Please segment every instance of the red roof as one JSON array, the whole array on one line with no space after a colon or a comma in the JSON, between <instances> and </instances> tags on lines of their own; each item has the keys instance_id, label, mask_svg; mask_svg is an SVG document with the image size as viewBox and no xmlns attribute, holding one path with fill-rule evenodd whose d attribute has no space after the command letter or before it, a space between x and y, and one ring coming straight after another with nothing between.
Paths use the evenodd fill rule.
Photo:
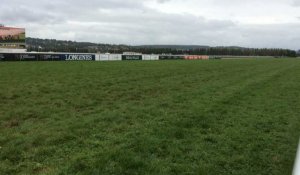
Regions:
<instances>
[{"instance_id":1,"label":"red roof","mask_svg":"<svg viewBox=\"0 0 300 175\"><path fill-rule=\"evenodd\" d=\"M22 28L10 27L5 27L7 26L1 27L0 25L0 29L8 30L13 29L24 29L26 28Z\"/></svg>"}]
</instances>

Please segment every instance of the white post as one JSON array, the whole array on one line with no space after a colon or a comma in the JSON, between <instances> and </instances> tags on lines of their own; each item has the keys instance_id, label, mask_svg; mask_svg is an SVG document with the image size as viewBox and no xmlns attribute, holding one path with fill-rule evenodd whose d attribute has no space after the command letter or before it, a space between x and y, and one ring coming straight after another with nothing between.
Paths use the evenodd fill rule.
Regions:
<instances>
[{"instance_id":1,"label":"white post","mask_svg":"<svg viewBox=\"0 0 300 175\"><path fill-rule=\"evenodd\" d=\"M295 162L294 167L293 175L300 175L300 143L298 146L298 149Z\"/></svg>"}]
</instances>

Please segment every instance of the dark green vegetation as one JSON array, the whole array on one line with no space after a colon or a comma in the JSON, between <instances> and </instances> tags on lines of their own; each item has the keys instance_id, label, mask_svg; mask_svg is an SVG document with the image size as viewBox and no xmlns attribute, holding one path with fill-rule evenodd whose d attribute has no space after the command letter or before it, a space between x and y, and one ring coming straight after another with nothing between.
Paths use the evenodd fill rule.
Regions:
<instances>
[{"instance_id":1,"label":"dark green vegetation","mask_svg":"<svg viewBox=\"0 0 300 175\"><path fill-rule=\"evenodd\" d=\"M223 174L246 175L291 175L300 131L300 59L286 59L250 60L183 61L92 62L9 62L0 64L0 174L133 174L195 174L212 175Z\"/></svg>"},{"instance_id":2,"label":"dark green vegetation","mask_svg":"<svg viewBox=\"0 0 300 175\"><path fill-rule=\"evenodd\" d=\"M214 47L195 45L143 45L139 46L121 45L104 44L100 44L85 42L66 41L51 39L47 39L27 38L26 41L28 51L42 51L46 52L50 51L59 52L90 53L94 53L98 52L105 53L107 52L112 53L121 53L125 52L130 51L138 52L146 54L172 54L179 55L177 54L194 55L214 55L247 56L267 56L282 57L286 56L291 57L296 57L297 55L296 51L287 49L249 48L238 47L234 46L228 47Z\"/></svg>"}]
</instances>

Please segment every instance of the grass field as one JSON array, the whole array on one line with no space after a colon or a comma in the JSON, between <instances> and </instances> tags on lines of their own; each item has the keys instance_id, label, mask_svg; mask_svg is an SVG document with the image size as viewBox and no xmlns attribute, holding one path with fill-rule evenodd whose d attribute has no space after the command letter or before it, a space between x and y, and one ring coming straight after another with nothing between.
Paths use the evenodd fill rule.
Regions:
<instances>
[{"instance_id":1,"label":"grass field","mask_svg":"<svg viewBox=\"0 0 300 175\"><path fill-rule=\"evenodd\" d=\"M300 59L277 59L255 60L245 60L185 61L90 62L16 62L0 63L0 174L123 174L127 175L142 174L188 174L217 175L221 174L244 175L287 175L291 174L300 132Z\"/></svg>"}]
</instances>

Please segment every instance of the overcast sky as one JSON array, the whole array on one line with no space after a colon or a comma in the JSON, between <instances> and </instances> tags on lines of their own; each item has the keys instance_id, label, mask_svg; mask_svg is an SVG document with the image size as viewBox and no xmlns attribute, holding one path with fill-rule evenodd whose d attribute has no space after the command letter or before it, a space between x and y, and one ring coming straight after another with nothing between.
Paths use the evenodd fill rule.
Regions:
<instances>
[{"instance_id":1,"label":"overcast sky","mask_svg":"<svg viewBox=\"0 0 300 175\"><path fill-rule=\"evenodd\" d=\"M300 49L300 0L144 0L140 1L136 0L28 0L1 0L0 11L0 23L10 26L25 27L28 37L82 41L86 41L99 43L126 44L136 45L143 44L194 44L216 46L272 47L281 48Z\"/></svg>"}]
</instances>

